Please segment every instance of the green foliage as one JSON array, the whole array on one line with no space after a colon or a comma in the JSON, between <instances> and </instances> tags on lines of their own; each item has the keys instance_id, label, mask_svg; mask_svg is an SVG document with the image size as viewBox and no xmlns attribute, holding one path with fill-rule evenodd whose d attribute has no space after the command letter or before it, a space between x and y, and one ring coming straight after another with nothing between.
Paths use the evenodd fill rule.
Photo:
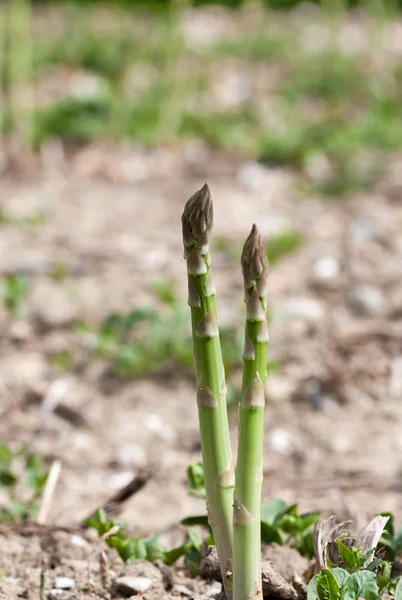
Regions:
<instances>
[{"instance_id":1,"label":"green foliage","mask_svg":"<svg viewBox=\"0 0 402 600\"><path fill-rule=\"evenodd\" d=\"M60 353L55 354L50 358L50 362L51 366L62 371L67 371L70 367L72 363L73 359L73 352L69 349L64 350L59 352Z\"/></svg>"},{"instance_id":2,"label":"green foliage","mask_svg":"<svg viewBox=\"0 0 402 600\"><path fill-rule=\"evenodd\" d=\"M30 289L30 282L25 276L19 275L5 275L3 278L1 292L3 304L10 316L16 318L24 315L24 310L23 301Z\"/></svg>"},{"instance_id":3,"label":"green foliage","mask_svg":"<svg viewBox=\"0 0 402 600\"><path fill-rule=\"evenodd\" d=\"M291 39L287 37L286 33L280 35L275 31L259 31L254 34L250 32L244 36L240 36L221 41L212 47L210 53L212 58L231 58L235 57L252 61L258 61L284 59L288 59L290 54L290 47Z\"/></svg>"},{"instance_id":4,"label":"green foliage","mask_svg":"<svg viewBox=\"0 0 402 600\"><path fill-rule=\"evenodd\" d=\"M375 572L368 569L362 569L351 574L345 570L338 567L331 569L323 569L309 582L308 589L308 600L359 600L360 598L364 600L378 600L389 588L388 586L382 587L380 586ZM389 580L389 586L392 580Z\"/></svg>"},{"instance_id":5,"label":"green foliage","mask_svg":"<svg viewBox=\"0 0 402 600\"><path fill-rule=\"evenodd\" d=\"M37 111L34 117L34 121L32 140L34 147L39 147L44 140L49 137L59 137L67 142L82 143L87 143L104 135L111 117L111 101L107 98L94 98L88 99L68 98L59 102Z\"/></svg>"},{"instance_id":6,"label":"green foliage","mask_svg":"<svg viewBox=\"0 0 402 600\"><path fill-rule=\"evenodd\" d=\"M195 463L191 462L187 469L187 482L189 490L189 494L194 497L202 499L206 499L205 485L203 464L201 462Z\"/></svg>"},{"instance_id":7,"label":"green foliage","mask_svg":"<svg viewBox=\"0 0 402 600\"><path fill-rule=\"evenodd\" d=\"M0 508L0 523L17 523L21 521L34 519L37 513L39 501L46 483L48 472L45 468L41 459L38 455L29 452L28 447L24 444L14 450L4 443L0 443L0 488L4 488L7 490L9 502L6 506ZM17 467L20 461L23 475L20 475Z\"/></svg>"},{"instance_id":8,"label":"green foliage","mask_svg":"<svg viewBox=\"0 0 402 600\"><path fill-rule=\"evenodd\" d=\"M188 322L188 306L178 300L171 282L164 280L160 280L154 283L154 290L158 300L165 305L162 310L146 307L136 308L126 313L112 313L97 327L84 322L77 325L78 330L93 337L94 350L96 354L110 360L115 371L123 377L134 377L163 370L172 364L187 372L192 372L193 362L191 334ZM231 327L221 327L220 331L223 350L225 354L225 368L228 379L234 369L240 367L243 342L243 335L239 329ZM271 369L277 367L271 363Z\"/></svg>"},{"instance_id":9,"label":"green foliage","mask_svg":"<svg viewBox=\"0 0 402 600\"><path fill-rule=\"evenodd\" d=\"M166 549L159 541L159 536L154 536L146 538L134 537L127 536L124 531L125 526L121 524L117 525L114 521L108 520L103 510L97 509L92 517L86 521L87 526L94 528L107 545L117 551L121 559L126 563L139 559L143 559L153 562L156 560L161 560L166 564L170 565L177 561L179 558L184 557L184 562L190 573L194 577L197 575L201 558L201 551L204 543L202 538L198 532L194 530L189 530L187 538L183 544L171 550Z\"/></svg>"},{"instance_id":10,"label":"green foliage","mask_svg":"<svg viewBox=\"0 0 402 600\"><path fill-rule=\"evenodd\" d=\"M387 560L393 561L398 554L399 556L402 552L402 528L395 530L394 523L394 518L391 512L385 512L381 514L380 512L381 516L389 517L389 518L385 526L385 529L380 542L385 548L387 553Z\"/></svg>"},{"instance_id":11,"label":"green foliage","mask_svg":"<svg viewBox=\"0 0 402 600\"><path fill-rule=\"evenodd\" d=\"M57 38L54 42L39 46L35 56L36 66L40 68L62 64L71 68L76 68L80 67L99 74L107 78L117 79L122 75L128 53L131 47L128 39L97 34L88 29L84 32L80 27L72 27L66 36Z\"/></svg>"},{"instance_id":12,"label":"green foliage","mask_svg":"<svg viewBox=\"0 0 402 600\"><path fill-rule=\"evenodd\" d=\"M261 508L261 537L263 542L269 544L275 542L281 545L288 544L292 547L296 548L302 555L309 557L313 557L313 552L312 535L314 523L318 520L320 515L316 512L299 514L296 504L292 505L288 505L281 500L273 498L262 503Z\"/></svg>"},{"instance_id":13,"label":"green foliage","mask_svg":"<svg viewBox=\"0 0 402 600\"><path fill-rule=\"evenodd\" d=\"M304 236L299 232L290 228L288 231L284 231L266 240L265 245L270 264L274 265L282 258L296 251L304 242Z\"/></svg>"}]
</instances>

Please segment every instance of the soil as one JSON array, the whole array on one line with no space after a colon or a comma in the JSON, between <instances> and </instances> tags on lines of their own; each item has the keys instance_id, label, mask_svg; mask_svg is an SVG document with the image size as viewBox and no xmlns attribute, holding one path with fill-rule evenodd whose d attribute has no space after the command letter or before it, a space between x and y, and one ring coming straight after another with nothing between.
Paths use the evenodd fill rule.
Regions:
<instances>
[{"instance_id":1,"label":"soil","mask_svg":"<svg viewBox=\"0 0 402 600\"><path fill-rule=\"evenodd\" d=\"M200 459L193 381L172 371L162 376L124 381L110 373L110 365L94 357L70 324L78 318L97 322L113 310L124 310L134 305L155 304L152 282L161 276L173 280L180 298L186 299L185 265L182 259L180 216L184 201L207 180L215 201L215 233L240 243L254 221L266 236L287 226L305 233L305 245L273 267L270 278L270 357L281 365L268 384L266 418L264 495L299 503L300 509L350 517L362 523L375 512L390 510L401 520L400 492L401 362L402 349L401 292L402 209L389 180L368 194L337 203L296 197L294 173L239 162L236 158L203 150L204 160L193 165L194 147L146 152L134 147L124 150L124 159L151 164L162 161L170 166L161 174L133 183L117 173L123 151L99 146L76 152L56 170L3 175L0 195L3 212L19 218L44 210L46 215L39 227L1 226L1 273L30 273L34 283L26 301L28 317L15 321L1 308L1 439L9 442L26 441L50 464L57 457L63 463L47 522L70 528L113 495L145 466L153 473L145 487L124 504L120 517L136 535L161 534L163 542L170 546L184 537L179 519L203 510L202 502L187 495L185 470L189 459ZM39 581L43 547L45 560L56 560L43 535L23 536L5 531L0 539L0 561L7 573L0 584L4 598L14 598ZM213 252L220 318L223 323L242 313L241 269L229 254ZM70 549L46 575L46 590L56 575L73 576L77 587L88 583L88 556L100 543L72 547L73 533L63 533ZM59 381L59 401L81 416L75 423L45 407L43 399L53 382ZM355 308L350 295L363 284L379 291L381 301L378 307ZM68 375L49 365L49 357L64 350L73 350L74 358ZM317 276L317 262L324 257L335 258L339 273L325 278ZM47 275L56 263L67 265L68 276L61 284ZM245 169L254 169L260 179L249 186L241 176ZM113 566L118 559L108 550ZM235 417L231 428L235 445ZM118 570L127 572L120 562Z\"/></svg>"},{"instance_id":2,"label":"soil","mask_svg":"<svg viewBox=\"0 0 402 600\"><path fill-rule=\"evenodd\" d=\"M272 267L269 286L270 359L280 364L268 383L265 434L264 495L298 503L301 510L352 518L360 526L378 511L392 511L401 524L402 388L402 156L392 158L387 172L371 191L335 202L300 194L298 175L291 170L271 168L208 149L201 144L190 143L149 151L133 146L96 145L68 151L55 144L14 172L5 171L0 180L1 212L17 219L43 214L38 226L0 225L0 274L28 273L33 283L26 301L27 317L15 321L0 306L0 439L12 443L25 441L50 464L59 458L63 466L47 519L48 526L66 527L65 531L20 532L7 528L0 530L0 598L40 598L40 582L43 577L44 597L50 599L56 576L74 578L74 589L54 598L109 598L100 578L99 553L104 546L78 524L146 467L152 474L147 484L123 505L119 517L135 535L161 534L161 541L171 547L185 536L179 519L204 511L203 503L187 494L186 471L189 459L201 460L193 380L172 369L158 376L125 380L117 378L106 361L94 357L85 338L71 327L76 320L98 322L112 311L124 311L137 305L155 306L154 281L163 277L173 281L179 298L186 300L186 278L182 250L180 219L184 201L207 180L215 202L215 233L236 245L243 243L254 221L266 237L294 228L304 235L304 245ZM213 266L218 292L219 322L242 321L242 273L231 253L214 247ZM159 595L195 597L220 591L200 579L190 580L180 566L173 570L174 583L167 586L158 567L150 565ZM137 574L139 565L123 566L112 549L106 551L115 576ZM74 357L67 373L51 366L51 357L69 350ZM61 267L67 273L61 282L48 276ZM70 409L66 411L53 409L57 400ZM232 414L232 439L236 443L236 422Z\"/></svg>"}]
</instances>

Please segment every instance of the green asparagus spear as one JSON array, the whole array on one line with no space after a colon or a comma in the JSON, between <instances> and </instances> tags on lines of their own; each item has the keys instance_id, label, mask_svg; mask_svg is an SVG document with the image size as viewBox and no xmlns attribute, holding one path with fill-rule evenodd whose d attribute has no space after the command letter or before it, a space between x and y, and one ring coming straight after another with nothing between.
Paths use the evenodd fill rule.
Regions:
<instances>
[{"instance_id":1,"label":"green asparagus spear","mask_svg":"<svg viewBox=\"0 0 402 600\"><path fill-rule=\"evenodd\" d=\"M203 188L194 194L187 202L182 217L184 256L187 262L189 292L188 301L191 308L193 345L196 368L197 398L209 522L213 532L219 558L223 581L228 600L232 598L232 586L231 573L233 528L232 528L234 472L230 443L226 402L226 387L217 320L215 298L216 291L212 276L208 244L213 222L213 207L209 188L206 183Z\"/></svg>"},{"instance_id":2,"label":"green asparagus spear","mask_svg":"<svg viewBox=\"0 0 402 600\"><path fill-rule=\"evenodd\" d=\"M233 550L233 578L234 600L247 600L262 599L260 510L262 477L263 437L265 394L264 390L266 378L266 357L268 337L268 329L266 315L266 283L269 265L262 239L255 224L243 248L242 263L247 311L244 352L243 357L244 363L242 388L243 396L239 411L239 438L233 516L234 535Z\"/></svg>"}]
</instances>

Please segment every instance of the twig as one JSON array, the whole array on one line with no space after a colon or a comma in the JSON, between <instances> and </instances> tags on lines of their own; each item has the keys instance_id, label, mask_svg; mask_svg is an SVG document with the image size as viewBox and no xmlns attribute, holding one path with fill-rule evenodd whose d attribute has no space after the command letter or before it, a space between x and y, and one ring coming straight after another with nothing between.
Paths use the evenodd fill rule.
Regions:
<instances>
[{"instance_id":1,"label":"twig","mask_svg":"<svg viewBox=\"0 0 402 600\"><path fill-rule=\"evenodd\" d=\"M51 465L45 486L41 504L37 520L38 523L42 525L46 523L54 493L60 475L62 464L60 460L55 460Z\"/></svg>"},{"instance_id":2,"label":"twig","mask_svg":"<svg viewBox=\"0 0 402 600\"><path fill-rule=\"evenodd\" d=\"M152 468L147 467L139 471L139 472L128 484L119 490L100 507L107 515L111 515L115 513L119 510L120 506L135 494L139 492L148 482L152 478L154 473ZM93 517L94 511L92 511L81 523L82 527L87 527L86 520Z\"/></svg>"},{"instance_id":3,"label":"twig","mask_svg":"<svg viewBox=\"0 0 402 600\"><path fill-rule=\"evenodd\" d=\"M40 578L39 595L39 600L45 600L45 560L43 557L41 564Z\"/></svg>"}]
</instances>

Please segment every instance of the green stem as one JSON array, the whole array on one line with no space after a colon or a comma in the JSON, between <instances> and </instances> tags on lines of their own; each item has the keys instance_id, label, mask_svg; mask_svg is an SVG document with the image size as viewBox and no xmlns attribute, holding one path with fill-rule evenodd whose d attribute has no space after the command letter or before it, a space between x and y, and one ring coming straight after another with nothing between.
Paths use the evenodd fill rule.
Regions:
<instances>
[{"instance_id":1,"label":"green stem","mask_svg":"<svg viewBox=\"0 0 402 600\"><path fill-rule=\"evenodd\" d=\"M243 251L242 260L245 288L245 300L247 304L247 318L246 322L242 392L243 396L239 411L239 436L233 519L234 530L233 569L234 600L243 600L262 599L261 562L261 498L263 445L264 409L265 402L264 391L266 376L266 356L268 337L268 330L266 318L266 280L268 264L263 244L257 229L254 225Z\"/></svg>"},{"instance_id":2,"label":"green stem","mask_svg":"<svg viewBox=\"0 0 402 600\"><path fill-rule=\"evenodd\" d=\"M194 359L196 366L197 398L209 522L215 539L226 596L230 600L232 596L232 582L230 576L232 560L232 516L234 473L230 442L226 403L226 386L217 321L215 297L215 288L212 277L208 247L208 240L212 225L212 205L208 187L206 185L187 202L183 215L183 235L187 264L189 288L189 304L191 308Z\"/></svg>"}]
</instances>

